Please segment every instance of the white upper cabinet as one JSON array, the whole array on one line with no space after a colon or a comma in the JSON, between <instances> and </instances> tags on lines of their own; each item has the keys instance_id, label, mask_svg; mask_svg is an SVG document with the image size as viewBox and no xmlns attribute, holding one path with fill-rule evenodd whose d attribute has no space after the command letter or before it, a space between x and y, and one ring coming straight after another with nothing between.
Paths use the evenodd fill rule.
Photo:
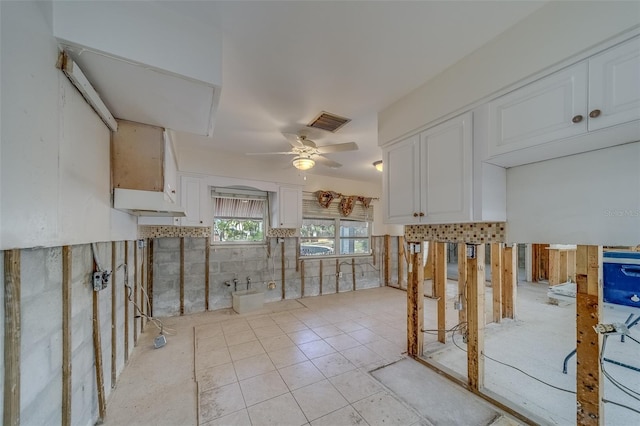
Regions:
<instances>
[{"instance_id":1,"label":"white upper cabinet","mask_svg":"<svg viewBox=\"0 0 640 426\"><path fill-rule=\"evenodd\" d=\"M383 148L384 178L384 223L403 224L420 224L457 223L474 221L505 220L504 205L504 195L493 196L495 192L505 193L504 169L490 165L474 164L474 133L473 113L469 112L428 129L423 132ZM481 184L485 177L491 178L494 185L489 189ZM485 143L486 135L478 131L479 144ZM494 200L499 205L491 207L485 205L488 199ZM477 170L478 184L474 186L474 170ZM487 130L485 124L480 130ZM480 192L474 195L475 188Z\"/></svg>"},{"instance_id":2,"label":"white upper cabinet","mask_svg":"<svg viewBox=\"0 0 640 426\"><path fill-rule=\"evenodd\" d=\"M500 166L511 167L640 140L640 36L622 43L489 102L489 135L486 161Z\"/></svg>"},{"instance_id":3,"label":"white upper cabinet","mask_svg":"<svg viewBox=\"0 0 640 426\"><path fill-rule=\"evenodd\" d=\"M589 61L589 126L590 131L612 126L631 121L640 119L640 36L593 57Z\"/></svg>"},{"instance_id":4,"label":"white upper cabinet","mask_svg":"<svg viewBox=\"0 0 640 426\"><path fill-rule=\"evenodd\" d=\"M210 222L206 216L206 209L208 206L207 201L211 198L206 196L207 187L206 182L203 182L201 178L189 176L181 176L180 180L181 182L181 203L185 211L186 216L180 219L180 225L185 226L211 226Z\"/></svg>"},{"instance_id":5,"label":"white upper cabinet","mask_svg":"<svg viewBox=\"0 0 640 426\"><path fill-rule=\"evenodd\" d=\"M489 155L491 157L528 147L581 134L587 130L586 110L587 92L587 63L581 63L535 82L490 102L489 107L490 116Z\"/></svg>"},{"instance_id":6,"label":"white upper cabinet","mask_svg":"<svg viewBox=\"0 0 640 426\"><path fill-rule=\"evenodd\" d=\"M302 191L300 186L281 186L278 191L277 196L277 203L278 209L273 214L273 220L272 227L277 228L294 228L299 229L302 225Z\"/></svg>"},{"instance_id":7,"label":"white upper cabinet","mask_svg":"<svg viewBox=\"0 0 640 426\"><path fill-rule=\"evenodd\" d=\"M422 179L423 186L426 190L421 194L426 200L426 222L435 223L471 221L472 166L472 114L468 113L456 118L452 119L421 133L421 149L425 151L422 155L423 173Z\"/></svg>"},{"instance_id":8,"label":"white upper cabinet","mask_svg":"<svg viewBox=\"0 0 640 426\"><path fill-rule=\"evenodd\" d=\"M402 224L419 223L426 213L426 198L422 199L421 194L421 180L420 135L415 135L383 149L383 160L384 212L384 223Z\"/></svg>"}]
</instances>

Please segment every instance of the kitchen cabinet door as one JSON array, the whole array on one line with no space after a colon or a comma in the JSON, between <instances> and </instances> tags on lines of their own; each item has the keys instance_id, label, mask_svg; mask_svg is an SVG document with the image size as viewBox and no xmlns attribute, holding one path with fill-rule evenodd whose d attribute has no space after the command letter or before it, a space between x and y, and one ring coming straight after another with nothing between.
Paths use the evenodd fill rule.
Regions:
<instances>
[{"instance_id":1,"label":"kitchen cabinet door","mask_svg":"<svg viewBox=\"0 0 640 426\"><path fill-rule=\"evenodd\" d=\"M490 119L488 155L492 157L522 149L582 134L587 131L587 79L588 63L584 61L511 92L490 102L489 107Z\"/></svg>"},{"instance_id":2,"label":"kitchen cabinet door","mask_svg":"<svg viewBox=\"0 0 640 426\"><path fill-rule=\"evenodd\" d=\"M182 205L185 209L186 216L181 219L181 226L210 226L210 223L204 223L201 211L201 193L201 179L196 177L182 176L181 179L181 195Z\"/></svg>"},{"instance_id":3,"label":"kitchen cabinet door","mask_svg":"<svg viewBox=\"0 0 640 426\"><path fill-rule=\"evenodd\" d=\"M302 195L300 187L294 187L280 186L278 193L278 210L276 227L283 228L292 228L299 229L302 224Z\"/></svg>"},{"instance_id":4,"label":"kitchen cabinet door","mask_svg":"<svg viewBox=\"0 0 640 426\"><path fill-rule=\"evenodd\" d=\"M420 223L426 212L426 206L423 205L421 197L421 160L420 139L418 134L408 138L383 149L383 157L384 173L383 178L384 196L384 222L392 224L411 224Z\"/></svg>"},{"instance_id":5,"label":"kitchen cabinet door","mask_svg":"<svg viewBox=\"0 0 640 426\"><path fill-rule=\"evenodd\" d=\"M636 37L589 59L589 113L588 130L592 131L640 119L640 37Z\"/></svg>"},{"instance_id":6,"label":"kitchen cabinet door","mask_svg":"<svg viewBox=\"0 0 640 426\"><path fill-rule=\"evenodd\" d=\"M425 183L421 192L422 198L426 198L425 220L429 223L440 223L463 222L471 220L473 165L473 151L472 140L473 136L472 119L472 113L468 113L447 121L420 134L424 161L422 169L423 178Z\"/></svg>"}]
</instances>

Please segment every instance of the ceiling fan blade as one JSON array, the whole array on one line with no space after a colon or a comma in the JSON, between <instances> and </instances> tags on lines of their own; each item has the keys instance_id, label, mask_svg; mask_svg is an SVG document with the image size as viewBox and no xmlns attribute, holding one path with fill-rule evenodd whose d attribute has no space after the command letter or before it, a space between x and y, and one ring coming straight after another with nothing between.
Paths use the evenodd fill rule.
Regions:
<instances>
[{"instance_id":1,"label":"ceiling fan blade","mask_svg":"<svg viewBox=\"0 0 640 426\"><path fill-rule=\"evenodd\" d=\"M335 161L329 159L320 155L317 154L312 156L312 159L318 163L324 166L332 168L339 168L343 165Z\"/></svg>"},{"instance_id":2,"label":"ceiling fan blade","mask_svg":"<svg viewBox=\"0 0 640 426\"><path fill-rule=\"evenodd\" d=\"M324 154L325 153L341 152L358 150L358 145L354 142L347 143L336 144L332 145L320 146L317 147L320 152Z\"/></svg>"},{"instance_id":3,"label":"ceiling fan blade","mask_svg":"<svg viewBox=\"0 0 640 426\"><path fill-rule=\"evenodd\" d=\"M294 152L267 152L265 153L247 153L244 155L298 155Z\"/></svg>"},{"instance_id":4,"label":"ceiling fan blade","mask_svg":"<svg viewBox=\"0 0 640 426\"><path fill-rule=\"evenodd\" d=\"M291 146L296 147L303 147L304 145L300 140L299 136L295 134L289 133L282 133L283 135L291 145Z\"/></svg>"}]
</instances>

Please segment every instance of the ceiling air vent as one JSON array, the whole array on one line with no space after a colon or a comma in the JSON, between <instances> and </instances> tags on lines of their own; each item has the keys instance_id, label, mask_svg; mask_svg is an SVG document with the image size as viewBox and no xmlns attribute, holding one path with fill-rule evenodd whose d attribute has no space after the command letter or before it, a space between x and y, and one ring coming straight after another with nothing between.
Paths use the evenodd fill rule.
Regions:
<instances>
[{"instance_id":1,"label":"ceiling air vent","mask_svg":"<svg viewBox=\"0 0 640 426\"><path fill-rule=\"evenodd\" d=\"M316 128L332 132L335 132L339 129L346 124L352 120L347 118L342 117L323 111L313 120L306 126Z\"/></svg>"}]
</instances>

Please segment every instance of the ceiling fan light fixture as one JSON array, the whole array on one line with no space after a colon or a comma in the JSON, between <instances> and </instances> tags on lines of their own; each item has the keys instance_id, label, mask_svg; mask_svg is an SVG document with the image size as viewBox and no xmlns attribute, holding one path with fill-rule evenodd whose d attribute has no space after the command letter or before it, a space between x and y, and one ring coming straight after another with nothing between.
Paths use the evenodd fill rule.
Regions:
<instances>
[{"instance_id":1,"label":"ceiling fan light fixture","mask_svg":"<svg viewBox=\"0 0 640 426\"><path fill-rule=\"evenodd\" d=\"M383 164L382 160L378 160L373 163L373 165L376 169L377 171L382 172L383 170Z\"/></svg>"},{"instance_id":2,"label":"ceiling fan light fixture","mask_svg":"<svg viewBox=\"0 0 640 426\"><path fill-rule=\"evenodd\" d=\"M302 157L298 156L300 157L295 157L292 161L293 166L300 170L304 171L307 170L311 169L315 165L315 161L312 159L308 157Z\"/></svg>"}]
</instances>

